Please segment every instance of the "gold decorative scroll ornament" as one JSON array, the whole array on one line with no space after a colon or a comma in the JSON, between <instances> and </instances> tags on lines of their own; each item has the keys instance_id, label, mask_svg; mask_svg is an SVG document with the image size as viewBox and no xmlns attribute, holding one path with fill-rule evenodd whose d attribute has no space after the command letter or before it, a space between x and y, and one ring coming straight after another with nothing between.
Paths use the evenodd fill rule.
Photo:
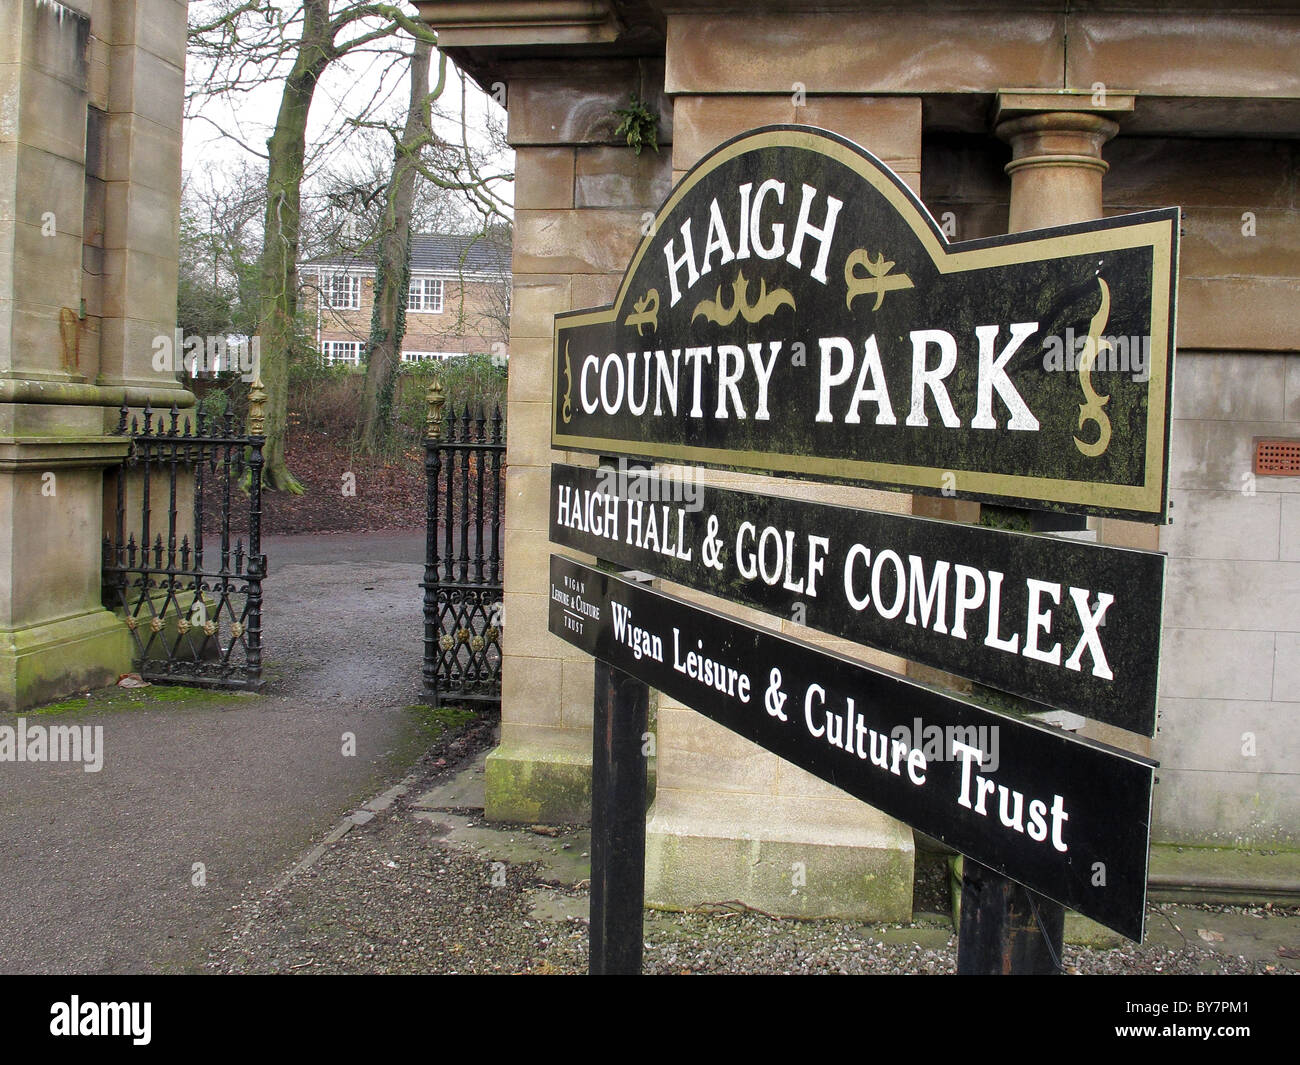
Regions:
<instances>
[{"instance_id":1,"label":"gold decorative scroll ornament","mask_svg":"<svg viewBox=\"0 0 1300 1065\"><path fill-rule=\"evenodd\" d=\"M732 285L733 301L729 307L724 304L721 284L717 288L714 299L700 301L693 310L692 321L701 316L724 327L729 326L741 315L749 324L756 324L774 313L783 306L796 307L793 295L786 288L777 288L768 293L765 280L760 279L760 289L756 301L751 304L748 300L749 282L741 271Z\"/></svg>"},{"instance_id":2,"label":"gold decorative scroll ornament","mask_svg":"<svg viewBox=\"0 0 1300 1065\"><path fill-rule=\"evenodd\" d=\"M566 340L564 362L564 373L566 385L562 405L561 416L564 423L568 424L571 420L572 413L571 402L572 380L571 362L568 343Z\"/></svg>"},{"instance_id":3,"label":"gold decorative scroll ornament","mask_svg":"<svg viewBox=\"0 0 1300 1065\"><path fill-rule=\"evenodd\" d=\"M1111 348L1111 342L1101 337L1101 333L1107 324L1110 306L1110 295L1108 286L1104 279L1097 277L1102 297L1099 308L1092 318L1078 369L1080 383L1086 402L1080 404L1078 429L1082 430L1088 422L1094 422L1098 427L1098 439L1090 444L1074 437L1075 445L1081 453L1088 457L1098 457L1107 450L1111 437L1111 424L1108 416L1103 409L1110 399L1110 395L1100 395L1094 390L1091 375L1099 352Z\"/></svg>"},{"instance_id":4,"label":"gold decorative scroll ornament","mask_svg":"<svg viewBox=\"0 0 1300 1065\"><path fill-rule=\"evenodd\" d=\"M889 291L914 288L913 283L907 274L890 274L895 265L895 261L885 261L881 252L873 260L864 247L853 252L846 259L844 273L847 288L846 307L851 309L853 301L857 296L875 294L876 298L872 311L879 311L885 295ZM859 266L867 271L865 276L857 273Z\"/></svg>"},{"instance_id":5,"label":"gold decorative scroll ornament","mask_svg":"<svg viewBox=\"0 0 1300 1065\"><path fill-rule=\"evenodd\" d=\"M652 332L657 332L658 325L657 320L659 305L659 295L656 288L650 288L644 297L634 303L634 313L628 315L623 323L627 326L636 326L639 335L644 335L644 326L649 325Z\"/></svg>"}]
</instances>

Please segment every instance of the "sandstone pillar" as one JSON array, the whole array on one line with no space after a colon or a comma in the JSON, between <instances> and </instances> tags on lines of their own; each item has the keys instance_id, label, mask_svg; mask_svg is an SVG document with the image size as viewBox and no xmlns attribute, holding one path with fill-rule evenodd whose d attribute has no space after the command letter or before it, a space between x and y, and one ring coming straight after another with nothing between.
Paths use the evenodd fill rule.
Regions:
<instances>
[{"instance_id":1,"label":"sandstone pillar","mask_svg":"<svg viewBox=\"0 0 1300 1065\"><path fill-rule=\"evenodd\" d=\"M186 5L178 0L124 0L116 3L15 0L0 7L0 83L6 103L6 121L0 131L0 399L0 710L21 710L90 685L110 683L130 665L130 643L123 623L100 605L104 470L126 453L126 440L105 436L121 404L192 402L170 373L163 380L151 369L153 335L171 333L175 317L177 221ZM158 150L147 153L129 123L148 110L168 129ZM143 240L157 253L146 261L132 257ZM129 316L140 325L129 338L121 325Z\"/></svg>"},{"instance_id":2,"label":"sandstone pillar","mask_svg":"<svg viewBox=\"0 0 1300 1065\"><path fill-rule=\"evenodd\" d=\"M516 202L508 396L502 740L486 764L486 816L493 820L524 822L581 822L589 818L592 741L593 659L548 632L549 470L552 460L591 465L595 457L554 451L549 447L554 316L557 312L601 306L613 301L627 264L670 186L671 112L662 99L662 63L631 59L577 63L519 64L506 81L510 141L516 152ZM613 133L620 119L613 112L626 106L632 92L659 113L659 153L647 148L638 156Z\"/></svg>"}]
</instances>

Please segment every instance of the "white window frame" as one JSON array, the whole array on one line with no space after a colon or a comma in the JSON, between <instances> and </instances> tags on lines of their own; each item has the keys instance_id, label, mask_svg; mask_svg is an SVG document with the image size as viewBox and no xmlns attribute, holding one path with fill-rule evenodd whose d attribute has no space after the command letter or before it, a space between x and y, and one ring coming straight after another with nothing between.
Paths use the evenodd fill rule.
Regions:
<instances>
[{"instance_id":1,"label":"white window frame","mask_svg":"<svg viewBox=\"0 0 1300 1065\"><path fill-rule=\"evenodd\" d=\"M329 310L343 311L360 309L361 276L349 273L335 273L322 276L322 301ZM339 295L340 283L344 283L347 290L345 296L347 302L335 302Z\"/></svg>"},{"instance_id":2,"label":"white window frame","mask_svg":"<svg viewBox=\"0 0 1300 1065\"><path fill-rule=\"evenodd\" d=\"M419 277L411 279L408 291L407 309L408 313L426 313L437 314L443 312L445 297L445 284L442 278Z\"/></svg>"},{"instance_id":3,"label":"white window frame","mask_svg":"<svg viewBox=\"0 0 1300 1065\"><path fill-rule=\"evenodd\" d=\"M341 364L359 366L362 343L358 341L340 341L326 340L321 343L321 354L327 365L337 365Z\"/></svg>"},{"instance_id":4,"label":"white window frame","mask_svg":"<svg viewBox=\"0 0 1300 1065\"><path fill-rule=\"evenodd\" d=\"M403 362L412 363L424 361L447 361L451 359L463 357L465 353L461 352L423 351L414 351L404 350L401 357Z\"/></svg>"}]
</instances>

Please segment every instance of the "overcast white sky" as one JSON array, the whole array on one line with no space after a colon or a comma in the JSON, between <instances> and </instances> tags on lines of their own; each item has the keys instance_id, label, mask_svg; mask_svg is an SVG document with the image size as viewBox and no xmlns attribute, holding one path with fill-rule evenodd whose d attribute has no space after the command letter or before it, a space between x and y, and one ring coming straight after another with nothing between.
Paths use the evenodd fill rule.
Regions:
<instances>
[{"instance_id":1,"label":"overcast white sky","mask_svg":"<svg viewBox=\"0 0 1300 1065\"><path fill-rule=\"evenodd\" d=\"M409 89L407 64L393 62L394 56L367 51L346 56L330 65L316 90L308 123L309 167L304 192L309 190L312 176L325 168L346 164L351 151L343 136L347 118L357 116L378 103L377 115L398 124L403 120ZM256 152L264 152L266 141L273 129L283 83L277 79L245 93L207 99L200 108L193 107L185 123L183 168L191 176L210 171L214 176L231 173L241 158L260 161L231 137ZM463 90L470 143L480 147L487 142L482 130L489 114L504 125L504 111L448 61L446 87L438 105L443 111L459 117ZM437 122L442 138L459 144L462 134L459 118ZM494 172L509 172L514 164L508 153L492 168ZM511 204L512 187L501 183L496 192ZM187 78L192 84L199 67L191 56ZM437 53L431 65L431 85L437 81ZM287 13L297 9L297 2L277 4ZM203 5L191 3L191 23ZM402 35L400 47L409 50L411 40Z\"/></svg>"}]
</instances>

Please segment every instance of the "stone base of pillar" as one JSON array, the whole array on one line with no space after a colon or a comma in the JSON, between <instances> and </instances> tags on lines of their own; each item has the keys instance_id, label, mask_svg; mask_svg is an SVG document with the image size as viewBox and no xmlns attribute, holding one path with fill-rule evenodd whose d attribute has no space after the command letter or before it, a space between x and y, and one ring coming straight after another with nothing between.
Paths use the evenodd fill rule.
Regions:
<instances>
[{"instance_id":1,"label":"stone base of pillar","mask_svg":"<svg viewBox=\"0 0 1300 1065\"><path fill-rule=\"evenodd\" d=\"M553 824L584 823L590 821L592 756L589 744L586 750L551 746L533 741L507 740L489 754L486 761L485 784L486 789L485 816L488 821Z\"/></svg>"},{"instance_id":2,"label":"stone base of pillar","mask_svg":"<svg viewBox=\"0 0 1300 1065\"><path fill-rule=\"evenodd\" d=\"M0 629L0 712L20 712L88 689L112 684L132 666L132 644L130 635L120 617L100 607L80 614L17 629Z\"/></svg>"},{"instance_id":3,"label":"stone base of pillar","mask_svg":"<svg viewBox=\"0 0 1300 1065\"><path fill-rule=\"evenodd\" d=\"M717 803L719 796L710 794L708 810L690 795L660 791L647 824L645 897L647 906L672 910L693 909L709 903L733 901L779 916L895 922L911 920L915 848L910 828L851 799L840 810L827 810L825 805L794 797L738 795Z\"/></svg>"}]
</instances>

